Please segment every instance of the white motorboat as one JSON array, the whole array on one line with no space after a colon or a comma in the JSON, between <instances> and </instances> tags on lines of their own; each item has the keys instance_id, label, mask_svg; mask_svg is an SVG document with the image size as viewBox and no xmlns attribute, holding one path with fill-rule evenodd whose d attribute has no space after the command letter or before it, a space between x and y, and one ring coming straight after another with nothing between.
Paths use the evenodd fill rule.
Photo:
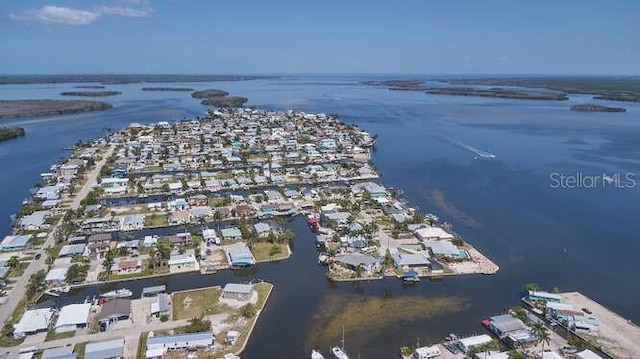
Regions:
<instances>
[{"instance_id":1,"label":"white motorboat","mask_svg":"<svg viewBox=\"0 0 640 359\"><path fill-rule=\"evenodd\" d=\"M342 348L335 346L336 347L332 347L331 350L333 354L336 359L349 359L349 358Z\"/></svg>"},{"instance_id":2,"label":"white motorboat","mask_svg":"<svg viewBox=\"0 0 640 359\"><path fill-rule=\"evenodd\" d=\"M131 297L133 293L129 290L125 288L124 288L116 290L101 294L100 297L105 298L122 298Z\"/></svg>"},{"instance_id":3,"label":"white motorboat","mask_svg":"<svg viewBox=\"0 0 640 359\"><path fill-rule=\"evenodd\" d=\"M325 359L323 355L319 352L315 350L312 350L311 355L311 359Z\"/></svg>"}]
</instances>

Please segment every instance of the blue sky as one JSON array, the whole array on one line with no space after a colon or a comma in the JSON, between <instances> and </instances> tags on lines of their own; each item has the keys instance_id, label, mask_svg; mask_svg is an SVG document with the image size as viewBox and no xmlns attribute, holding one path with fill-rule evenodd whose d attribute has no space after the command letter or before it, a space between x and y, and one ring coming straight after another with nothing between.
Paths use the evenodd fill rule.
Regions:
<instances>
[{"instance_id":1,"label":"blue sky","mask_svg":"<svg viewBox=\"0 0 640 359\"><path fill-rule=\"evenodd\" d=\"M421 0L385 1L325 0L320 1L250 0L50 0L44 1L23 0L19 1L0 1L0 73L400 73L423 74L640 74L640 0L535 0Z\"/></svg>"}]
</instances>

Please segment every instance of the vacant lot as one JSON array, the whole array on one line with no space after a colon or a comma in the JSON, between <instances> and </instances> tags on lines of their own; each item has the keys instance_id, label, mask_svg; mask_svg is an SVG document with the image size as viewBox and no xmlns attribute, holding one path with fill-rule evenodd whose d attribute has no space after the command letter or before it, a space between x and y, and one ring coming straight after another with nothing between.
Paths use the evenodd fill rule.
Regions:
<instances>
[{"instance_id":1,"label":"vacant lot","mask_svg":"<svg viewBox=\"0 0 640 359\"><path fill-rule=\"evenodd\" d=\"M173 298L173 320L186 319L219 313L224 309L219 300L221 290L220 286L196 290L174 293Z\"/></svg>"}]
</instances>

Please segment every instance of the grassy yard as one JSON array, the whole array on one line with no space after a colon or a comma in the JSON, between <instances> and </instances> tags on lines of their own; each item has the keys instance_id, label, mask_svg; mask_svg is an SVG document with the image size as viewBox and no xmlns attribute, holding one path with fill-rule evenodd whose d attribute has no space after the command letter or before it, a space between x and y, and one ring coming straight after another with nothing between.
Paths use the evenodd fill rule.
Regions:
<instances>
[{"instance_id":1,"label":"grassy yard","mask_svg":"<svg viewBox=\"0 0 640 359\"><path fill-rule=\"evenodd\" d=\"M9 272L8 276L11 277L19 277L23 274L29 263L27 262L19 262L19 264Z\"/></svg>"},{"instance_id":2,"label":"grassy yard","mask_svg":"<svg viewBox=\"0 0 640 359\"><path fill-rule=\"evenodd\" d=\"M253 316L255 317L249 319L245 328L241 332L239 337L235 344L228 350L225 351L225 353L235 353L239 351L248 339L250 333L249 332L250 329L254 324L258 316ZM269 293L273 287L273 285L266 283L258 283L254 285L254 289L258 292L258 301L256 304L256 309L262 310L267 299Z\"/></svg>"},{"instance_id":3,"label":"grassy yard","mask_svg":"<svg viewBox=\"0 0 640 359\"><path fill-rule=\"evenodd\" d=\"M288 257L288 251L286 245L278 243L274 244L266 242L259 242L253 244L251 249L256 261L261 261L276 260ZM279 254L271 255L272 248L274 248L274 246L279 248Z\"/></svg>"},{"instance_id":4,"label":"grassy yard","mask_svg":"<svg viewBox=\"0 0 640 359\"><path fill-rule=\"evenodd\" d=\"M146 343L148 335L148 332L144 332L140 334L136 358L139 359L145 359L146 357L146 350L147 348Z\"/></svg>"},{"instance_id":5,"label":"grassy yard","mask_svg":"<svg viewBox=\"0 0 640 359\"><path fill-rule=\"evenodd\" d=\"M145 227L160 227L167 226L168 224L168 215L166 214L161 214L156 213L146 216L144 221Z\"/></svg>"},{"instance_id":6,"label":"grassy yard","mask_svg":"<svg viewBox=\"0 0 640 359\"><path fill-rule=\"evenodd\" d=\"M77 355L77 359L84 359L85 355L85 352L86 342L75 344L73 352Z\"/></svg>"},{"instance_id":7,"label":"grassy yard","mask_svg":"<svg viewBox=\"0 0 640 359\"><path fill-rule=\"evenodd\" d=\"M219 300L221 289L220 287L213 287L204 289L175 293L173 296L173 320L185 319L189 319L206 315L215 314L220 312L224 309Z\"/></svg>"},{"instance_id":8,"label":"grassy yard","mask_svg":"<svg viewBox=\"0 0 640 359\"><path fill-rule=\"evenodd\" d=\"M66 332L60 333L56 333L52 330L50 330L47 334L45 341L50 341L54 340L65 339L73 337L75 335L75 331Z\"/></svg>"}]
</instances>

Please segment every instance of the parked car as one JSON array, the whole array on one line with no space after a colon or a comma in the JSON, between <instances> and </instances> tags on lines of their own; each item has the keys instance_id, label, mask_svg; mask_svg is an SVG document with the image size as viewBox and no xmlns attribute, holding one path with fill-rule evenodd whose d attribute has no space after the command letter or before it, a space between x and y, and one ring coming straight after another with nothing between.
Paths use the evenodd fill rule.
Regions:
<instances>
[{"instance_id":1,"label":"parked car","mask_svg":"<svg viewBox=\"0 0 640 359\"><path fill-rule=\"evenodd\" d=\"M581 308L582 311L588 314L592 314L592 311L587 308L583 308L585 307Z\"/></svg>"},{"instance_id":2,"label":"parked car","mask_svg":"<svg viewBox=\"0 0 640 359\"><path fill-rule=\"evenodd\" d=\"M37 253L34 258L35 260L39 260L41 257L42 256L41 253Z\"/></svg>"}]
</instances>

